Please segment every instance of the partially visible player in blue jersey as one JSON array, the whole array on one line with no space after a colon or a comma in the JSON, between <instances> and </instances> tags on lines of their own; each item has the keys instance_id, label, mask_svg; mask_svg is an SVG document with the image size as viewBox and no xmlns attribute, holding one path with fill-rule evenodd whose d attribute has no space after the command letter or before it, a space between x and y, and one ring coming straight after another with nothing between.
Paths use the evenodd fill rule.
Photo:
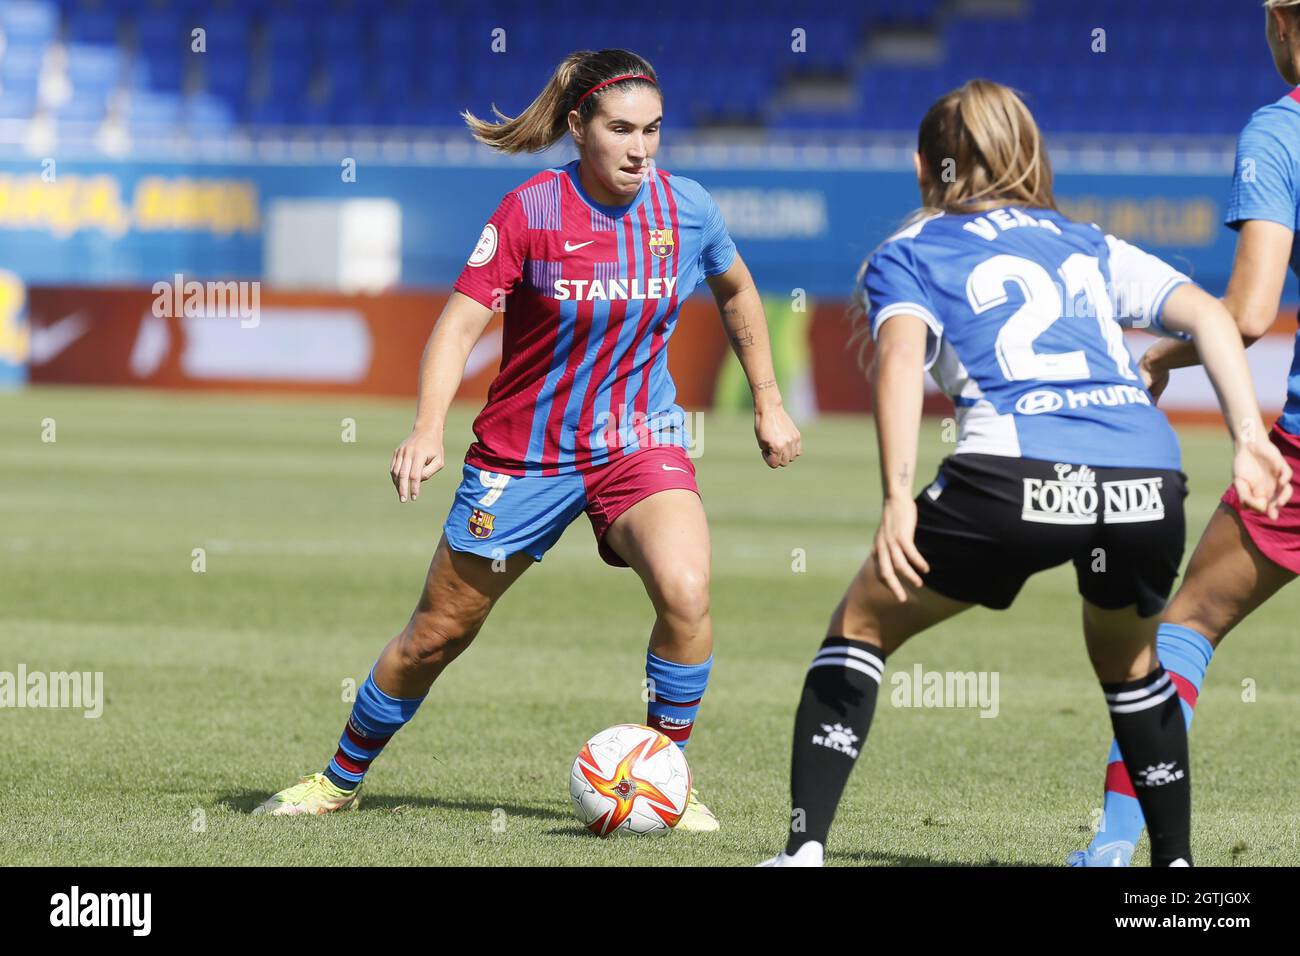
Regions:
<instances>
[{"instance_id":1,"label":"partially visible player in blue jersey","mask_svg":"<svg viewBox=\"0 0 1300 956\"><path fill-rule=\"evenodd\" d=\"M1034 118L1013 91L992 82L973 81L937 100L920 125L916 170L925 209L870 256L862 273L866 313L876 345L873 379L884 501L874 549L838 605L806 678L794 728L791 825L787 846L771 865L818 865L840 797L868 733L886 660L906 639L976 604L1005 610L1030 575L1070 561L1076 569L1087 648L1151 833L1153 865L1191 865L1187 734L1173 685L1155 655L1156 627L1184 553L1183 482L1177 438L1148 393L1123 342L1121 322L1194 340L1222 402L1235 446L1234 483L1247 506L1275 514L1289 492L1290 470L1264 434L1240 337L1224 306L1160 260L1090 225L1071 222L1056 210L1048 161ZM913 500L925 368L956 404L958 445L923 492Z\"/></svg>"},{"instance_id":2,"label":"partially visible player in blue jersey","mask_svg":"<svg viewBox=\"0 0 1300 956\"><path fill-rule=\"evenodd\" d=\"M1207 667L1216 647L1237 624L1300 573L1300 494L1276 515L1262 515L1243 507L1236 490L1230 487L1210 520L1191 559L1184 581L1164 613L1157 640L1159 658L1177 685L1185 720L1189 728ZM1239 235L1234 264L1224 302L1248 345L1274 325L1288 270L1300 276L1300 88L1295 88L1281 99L1255 112L1239 138L1234 178L1225 220ZM1144 826L1142 807L1123 772L1119 745L1112 743L1105 780L1103 812L1097 832L1087 850L1071 853L1067 862L1073 866L1123 866L1129 863ZM1266 5L1266 35L1278 72L1291 87L1300 86L1300 0L1270 0ZM1289 372L1286 405L1269 436L1295 471L1300 473L1300 336L1297 332L1297 349ZM1154 396L1160 396L1171 370L1201 362L1195 349L1173 341L1156 343L1143 357L1139 367Z\"/></svg>"}]
</instances>

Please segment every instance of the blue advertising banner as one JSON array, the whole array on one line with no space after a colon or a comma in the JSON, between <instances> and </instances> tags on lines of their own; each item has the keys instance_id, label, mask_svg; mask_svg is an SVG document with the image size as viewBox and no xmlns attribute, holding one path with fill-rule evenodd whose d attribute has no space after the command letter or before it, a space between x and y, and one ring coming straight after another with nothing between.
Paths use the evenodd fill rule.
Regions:
<instances>
[{"instance_id":1,"label":"blue advertising banner","mask_svg":"<svg viewBox=\"0 0 1300 956\"><path fill-rule=\"evenodd\" d=\"M500 197L532 174L529 166L356 162L354 181L342 174L339 162L144 162L21 160L0 160L0 264L30 285L148 285L177 273L212 278L261 278L268 207L278 200L385 198L401 207L401 285L412 288L445 288L453 282ZM721 165L667 167L698 180L716 197L737 243L763 291L775 295L848 298L860 260L910 213L918 199L910 169L784 168ZM1074 172L1057 175L1057 189L1062 209L1075 218L1093 222L1172 261L1217 295L1223 291L1231 263L1234 237L1221 223L1229 182L1225 175ZM556 160L538 157L536 169Z\"/></svg>"}]
</instances>

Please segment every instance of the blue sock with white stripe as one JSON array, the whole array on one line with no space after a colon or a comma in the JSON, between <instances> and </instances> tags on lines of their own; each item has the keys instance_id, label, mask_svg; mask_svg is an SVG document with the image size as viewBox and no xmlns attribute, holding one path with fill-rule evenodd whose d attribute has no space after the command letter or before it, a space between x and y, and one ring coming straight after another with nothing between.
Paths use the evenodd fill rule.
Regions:
<instances>
[{"instance_id":1,"label":"blue sock with white stripe","mask_svg":"<svg viewBox=\"0 0 1300 956\"><path fill-rule=\"evenodd\" d=\"M683 752L689 740L703 695L706 689L712 663L712 656L700 664L681 664L665 660L647 651L646 674L648 696L646 724L670 737Z\"/></svg>"},{"instance_id":2,"label":"blue sock with white stripe","mask_svg":"<svg viewBox=\"0 0 1300 956\"><path fill-rule=\"evenodd\" d=\"M824 846L842 794L868 732L876 704L884 666L884 656L880 647L839 636L826 637L808 670L795 720L791 776L792 809L790 831L785 853L792 856L809 841Z\"/></svg>"}]
</instances>

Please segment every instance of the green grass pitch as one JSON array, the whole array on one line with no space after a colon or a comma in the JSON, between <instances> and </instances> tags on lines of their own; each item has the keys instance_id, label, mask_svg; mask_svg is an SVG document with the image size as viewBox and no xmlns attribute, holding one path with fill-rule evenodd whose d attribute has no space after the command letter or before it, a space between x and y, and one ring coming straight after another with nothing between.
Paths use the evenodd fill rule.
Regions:
<instances>
[{"instance_id":1,"label":"green grass pitch","mask_svg":"<svg viewBox=\"0 0 1300 956\"><path fill-rule=\"evenodd\" d=\"M471 650L447 671L418 715L374 765L360 812L315 819L252 818L248 812L269 794L328 761L348 712L343 683L359 680L411 611L459 473L458 462L427 483L417 504L398 505L386 472L393 447L408 431L412 404L343 398L277 400L119 391L36 388L0 397L0 671L103 671L106 702L98 720L73 710L0 709L0 749L6 757L0 864L695 864L750 865L780 848L788 810L788 759L793 712L804 672L830 611L869 545L879 498L874 438L867 420L826 419L805 428L805 458L780 473L761 465L747 417L706 413L699 473L712 530L716 667L688 755L703 796L724 823L720 833L598 841L571 817L567 770L583 739L611 723L643 720L640 684L651 611L635 575L600 563L585 518L505 597ZM913 640L892 659L874 724L831 836L829 863L857 865L1057 865L1089 839L1110 734L1103 699L1086 662L1070 568L1033 578L1011 612L973 611ZM1198 864L1300 864L1300 820L1293 797L1299 771L1300 669L1295 664L1300 590L1284 591L1228 640L1211 666L1193 731L1194 845ZM998 672L1000 712L893 707L888 674L921 663L926 670ZM1186 429L1182 436L1192 493L1188 501L1189 553L1226 481L1229 449L1221 431ZM455 460L469 442L470 409L459 411L448 430L447 451ZM932 421L922 437L924 478L948 449ZM195 548L205 549L206 570L193 571ZM345 419L355 420L356 441L344 441Z\"/></svg>"}]
</instances>

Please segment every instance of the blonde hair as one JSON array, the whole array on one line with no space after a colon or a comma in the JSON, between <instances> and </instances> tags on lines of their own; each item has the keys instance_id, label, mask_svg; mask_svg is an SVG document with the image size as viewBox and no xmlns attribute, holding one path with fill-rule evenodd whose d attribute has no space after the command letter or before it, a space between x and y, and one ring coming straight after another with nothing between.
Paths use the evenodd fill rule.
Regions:
<instances>
[{"instance_id":1,"label":"blonde hair","mask_svg":"<svg viewBox=\"0 0 1300 956\"><path fill-rule=\"evenodd\" d=\"M1294 7L1300 7L1300 0L1265 0L1263 6L1267 9L1276 9Z\"/></svg>"},{"instance_id":2,"label":"blonde hair","mask_svg":"<svg viewBox=\"0 0 1300 956\"><path fill-rule=\"evenodd\" d=\"M1028 108L1011 88L989 80L975 79L939 98L926 113L918 131L918 150L925 175L922 186L924 214L941 211L961 214L1011 203L1056 210L1052 172L1039 128Z\"/></svg>"},{"instance_id":3,"label":"blonde hair","mask_svg":"<svg viewBox=\"0 0 1300 956\"><path fill-rule=\"evenodd\" d=\"M596 113L601 97L611 89L625 89L638 85L657 90L657 77L650 63L635 53L620 49L607 49L596 52L585 50L572 52L558 65L547 84L532 102L516 117L507 117L493 105L492 110L499 122L490 122L477 118L467 110L461 114L474 139L498 151L508 153L537 152L552 146L568 132L568 113L576 107L583 125ZM601 89L591 92L598 85Z\"/></svg>"},{"instance_id":4,"label":"blonde hair","mask_svg":"<svg viewBox=\"0 0 1300 956\"><path fill-rule=\"evenodd\" d=\"M1051 166L1036 120L1016 92L1003 84L976 78L938 98L924 116L918 131L918 151L923 175L921 181L922 207L909 216L900 230L937 213L965 214L1012 204L1056 210ZM864 337L867 308L865 280L870 254L860 266L850 316L855 326L851 342ZM861 366L869 336L859 346L858 359Z\"/></svg>"}]
</instances>

